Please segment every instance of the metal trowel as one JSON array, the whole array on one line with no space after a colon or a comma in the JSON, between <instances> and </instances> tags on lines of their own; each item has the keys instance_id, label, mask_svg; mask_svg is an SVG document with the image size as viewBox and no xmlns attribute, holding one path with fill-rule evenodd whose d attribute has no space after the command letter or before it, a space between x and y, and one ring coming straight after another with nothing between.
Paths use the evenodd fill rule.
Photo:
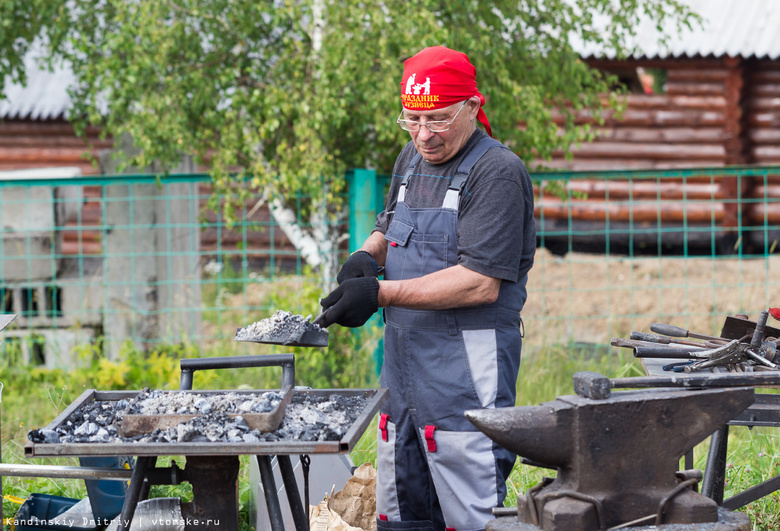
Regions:
<instances>
[{"instance_id":1,"label":"metal trowel","mask_svg":"<svg viewBox=\"0 0 780 531\"><path fill-rule=\"evenodd\" d=\"M234 341L245 342L252 342L266 344L272 344L296 347L328 347L328 331L323 329L318 331L314 330L307 330L294 332L283 334L277 333L267 336L242 338L236 337ZM237 332L242 330L238 328Z\"/></svg>"},{"instance_id":2,"label":"metal trowel","mask_svg":"<svg viewBox=\"0 0 780 531\"><path fill-rule=\"evenodd\" d=\"M324 347L328 345L328 331L319 327L300 316L293 316L293 319L288 319L293 315L288 312L281 312L284 316L282 320L274 319L280 312L276 313L270 320L270 330L268 321L263 328L252 330L251 326L237 329L234 341L245 342L250 342L298 347Z\"/></svg>"}]
</instances>

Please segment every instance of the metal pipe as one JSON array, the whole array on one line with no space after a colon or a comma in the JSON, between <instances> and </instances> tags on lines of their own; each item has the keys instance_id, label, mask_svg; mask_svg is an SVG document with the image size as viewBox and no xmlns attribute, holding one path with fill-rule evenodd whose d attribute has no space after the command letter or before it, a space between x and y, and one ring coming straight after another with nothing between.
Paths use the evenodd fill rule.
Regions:
<instances>
[{"instance_id":1,"label":"metal pipe","mask_svg":"<svg viewBox=\"0 0 780 531\"><path fill-rule=\"evenodd\" d=\"M492 515L498 518L505 517L517 516L518 511L516 507L494 507L492 510Z\"/></svg>"},{"instance_id":2,"label":"metal pipe","mask_svg":"<svg viewBox=\"0 0 780 531\"><path fill-rule=\"evenodd\" d=\"M755 349L759 349L763 341L764 336L769 313L765 310L761 312L752 336L751 341L751 347Z\"/></svg>"},{"instance_id":3,"label":"metal pipe","mask_svg":"<svg viewBox=\"0 0 780 531\"><path fill-rule=\"evenodd\" d=\"M180 389L185 390L192 389L193 372L198 370L246 368L253 367L281 366L283 370L282 379L282 388L294 385L295 374L294 365L294 356L291 352L287 354L258 355L205 358L185 358L180 360L181 375L180 380Z\"/></svg>"},{"instance_id":4,"label":"metal pipe","mask_svg":"<svg viewBox=\"0 0 780 531\"><path fill-rule=\"evenodd\" d=\"M270 456L264 455L257 455L256 457L261 476L261 479L272 531L284 531L285 527L273 474Z\"/></svg>"},{"instance_id":5,"label":"metal pipe","mask_svg":"<svg viewBox=\"0 0 780 531\"><path fill-rule=\"evenodd\" d=\"M118 524L117 531L129 531L136 509L143 488L147 470L153 458L149 457L139 456L136 461L135 466L132 472L132 478L128 488Z\"/></svg>"},{"instance_id":6,"label":"metal pipe","mask_svg":"<svg viewBox=\"0 0 780 531\"><path fill-rule=\"evenodd\" d=\"M701 491L703 495L715 501L718 505L722 505L724 496L725 476L725 470L727 458L727 449L729 426L726 424L712 434L706 468L704 473Z\"/></svg>"},{"instance_id":7,"label":"metal pipe","mask_svg":"<svg viewBox=\"0 0 780 531\"><path fill-rule=\"evenodd\" d=\"M309 523L303 508L302 501L298 489L293 467L289 455L278 455L277 460L288 499L296 531L307 531L309 528ZM308 506L306 511L308 513Z\"/></svg>"},{"instance_id":8,"label":"metal pipe","mask_svg":"<svg viewBox=\"0 0 780 531\"><path fill-rule=\"evenodd\" d=\"M182 367L181 369L179 390L191 390L193 383L193 371L190 369L186 369Z\"/></svg>"},{"instance_id":9,"label":"metal pipe","mask_svg":"<svg viewBox=\"0 0 780 531\"><path fill-rule=\"evenodd\" d=\"M700 387L710 388L719 387L732 387L780 385L780 371L767 371L769 372L749 373L709 374L662 377L657 376L643 377L627 377L610 379L610 388L646 388L669 387L681 387L685 388Z\"/></svg>"},{"instance_id":10,"label":"metal pipe","mask_svg":"<svg viewBox=\"0 0 780 531\"><path fill-rule=\"evenodd\" d=\"M126 481L132 478L132 470L115 468L85 467L40 465L18 464L0 464L0 476L39 477L80 479L103 479L117 481Z\"/></svg>"}]
</instances>

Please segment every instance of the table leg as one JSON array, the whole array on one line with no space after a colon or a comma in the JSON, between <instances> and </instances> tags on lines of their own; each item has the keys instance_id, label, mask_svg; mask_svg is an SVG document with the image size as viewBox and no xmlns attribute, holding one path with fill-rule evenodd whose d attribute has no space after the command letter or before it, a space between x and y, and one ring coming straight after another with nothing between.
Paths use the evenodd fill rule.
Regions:
<instances>
[{"instance_id":1,"label":"table leg","mask_svg":"<svg viewBox=\"0 0 780 531\"><path fill-rule=\"evenodd\" d=\"M712 434L710 447L706 466L702 484L702 494L715 501L718 505L722 505L724 495L725 473L729 425L725 425Z\"/></svg>"},{"instance_id":2,"label":"table leg","mask_svg":"<svg viewBox=\"0 0 780 531\"><path fill-rule=\"evenodd\" d=\"M694 465L694 450L692 449L690 450L684 454L684 466L685 470L689 470L693 469Z\"/></svg>"},{"instance_id":3,"label":"table leg","mask_svg":"<svg viewBox=\"0 0 780 531\"><path fill-rule=\"evenodd\" d=\"M288 499L296 531L306 531L310 528L306 513L309 509L303 507L302 502L295 477L290 455L278 455L277 460Z\"/></svg>"},{"instance_id":4,"label":"table leg","mask_svg":"<svg viewBox=\"0 0 780 531\"><path fill-rule=\"evenodd\" d=\"M284 531L284 523L279 500L277 493L270 456L262 455L256 456L260 473L272 531Z\"/></svg>"},{"instance_id":5,"label":"table leg","mask_svg":"<svg viewBox=\"0 0 780 531\"><path fill-rule=\"evenodd\" d=\"M137 457L134 469L120 516L117 531L128 531L131 523L143 488L147 470L154 457Z\"/></svg>"}]
</instances>

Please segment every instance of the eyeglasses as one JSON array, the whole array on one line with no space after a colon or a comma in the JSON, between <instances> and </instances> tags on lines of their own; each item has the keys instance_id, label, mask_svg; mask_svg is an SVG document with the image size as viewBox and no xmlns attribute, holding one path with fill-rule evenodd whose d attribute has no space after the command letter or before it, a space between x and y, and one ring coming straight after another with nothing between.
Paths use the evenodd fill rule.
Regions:
<instances>
[{"instance_id":1,"label":"eyeglasses","mask_svg":"<svg viewBox=\"0 0 780 531\"><path fill-rule=\"evenodd\" d=\"M430 121L422 124L418 121L414 121L401 119L403 112L402 110L397 121L397 122L404 131L418 132L422 125L428 128L431 133L438 133L447 131L456 118L460 111L465 105L468 100L462 102L460 107L450 121Z\"/></svg>"}]
</instances>

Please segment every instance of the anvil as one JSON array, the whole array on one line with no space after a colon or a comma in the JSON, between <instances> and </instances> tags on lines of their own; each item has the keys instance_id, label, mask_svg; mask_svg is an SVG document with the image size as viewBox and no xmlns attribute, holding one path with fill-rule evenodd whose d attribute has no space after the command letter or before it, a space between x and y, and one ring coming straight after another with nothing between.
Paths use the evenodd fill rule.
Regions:
<instances>
[{"instance_id":1,"label":"anvil","mask_svg":"<svg viewBox=\"0 0 780 531\"><path fill-rule=\"evenodd\" d=\"M502 447L543 466L557 469L557 478L536 489L532 496L518 496L517 520L547 530L582 531L616 526L658 513L660 504L677 488L680 481L676 473L681 456L754 402L753 388L725 389L695 390L659 389L617 392L604 399L594 399L575 395L559 397L553 401L534 406L466 411L466 416L475 426ZM714 522L718 520L717 503L689 489L680 489L667 501L662 513L662 523L685 523Z\"/></svg>"}]
</instances>

